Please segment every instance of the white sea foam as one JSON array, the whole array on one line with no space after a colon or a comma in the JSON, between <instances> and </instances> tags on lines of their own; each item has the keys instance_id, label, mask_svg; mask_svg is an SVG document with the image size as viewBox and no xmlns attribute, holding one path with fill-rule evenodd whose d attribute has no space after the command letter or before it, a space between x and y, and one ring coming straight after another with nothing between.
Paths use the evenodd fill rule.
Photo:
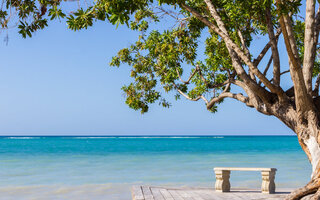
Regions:
<instances>
[{"instance_id":1,"label":"white sea foam","mask_svg":"<svg viewBox=\"0 0 320 200\"><path fill-rule=\"evenodd\" d=\"M122 139L187 139L204 138L216 138L221 139L225 137L221 136L114 136L98 137L100 136L94 137L90 137L82 136L84 137L79 136L81 137L70 137L70 139L74 138L75 139L115 139L113 138Z\"/></svg>"},{"instance_id":2,"label":"white sea foam","mask_svg":"<svg viewBox=\"0 0 320 200\"><path fill-rule=\"evenodd\" d=\"M4 137L4 139L40 139L40 137Z\"/></svg>"},{"instance_id":3,"label":"white sea foam","mask_svg":"<svg viewBox=\"0 0 320 200\"><path fill-rule=\"evenodd\" d=\"M81 137L82 136L78 137L74 137L70 136L71 137L64 137L62 138L76 139L99 139L112 138L116 138L114 137L85 137L87 136Z\"/></svg>"},{"instance_id":4,"label":"white sea foam","mask_svg":"<svg viewBox=\"0 0 320 200\"><path fill-rule=\"evenodd\" d=\"M58 136L56 137L60 137L64 139L189 139L206 138L221 139L225 137L221 136L66 136ZM8 137L1 137L4 139L24 139L22 140L31 139L36 139L47 138L47 136L37 137L39 136L26 136L28 137L22 136L12 136Z\"/></svg>"}]
</instances>

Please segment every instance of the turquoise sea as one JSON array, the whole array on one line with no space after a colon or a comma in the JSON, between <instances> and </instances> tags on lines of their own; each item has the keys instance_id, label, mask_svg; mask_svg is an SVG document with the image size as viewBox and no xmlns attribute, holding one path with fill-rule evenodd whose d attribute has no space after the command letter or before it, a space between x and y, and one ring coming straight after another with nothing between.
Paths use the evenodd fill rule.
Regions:
<instances>
[{"instance_id":1,"label":"turquoise sea","mask_svg":"<svg viewBox=\"0 0 320 200\"><path fill-rule=\"evenodd\" d=\"M278 169L276 177L276 184L278 188L293 188L300 187L308 182L311 172L311 167L295 136L169 136L138 136L78 137L37 137L16 137L2 136L0 140L0 200L62 199L91 200L99 199L118 200L130 200L130 186L136 184L172 186L186 186L213 187L215 179L212 167L224 166L233 167L273 167ZM259 188L261 183L261 176L259 172L231 172L231 187Z\"/></svg>"}]
</instances>

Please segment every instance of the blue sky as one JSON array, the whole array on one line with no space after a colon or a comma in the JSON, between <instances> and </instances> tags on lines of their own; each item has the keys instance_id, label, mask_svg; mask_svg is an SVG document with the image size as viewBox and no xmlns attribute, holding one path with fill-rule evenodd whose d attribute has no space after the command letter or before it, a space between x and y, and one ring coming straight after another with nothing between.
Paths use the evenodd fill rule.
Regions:
<instances>
[{"instance_id":1,"label":"blue sky","mask_svg":"<svg viewBox=\"0 0 320 200\"><path fill-rule=\"evenodd\" d=\"M147 114L141 115L139 111L132 110L124 103L125 99L121 87L130 81L129 75L130 69L126 64L117 69L107 66L112 57L120 49L127 46L137 38L137 34L122 26L117 29L108 23L99 22L87 30L75 32L66 29L66 23L50 22L49 28L36 33L32 38L22 39L13 28L9 33L9 42L7 46L2 40L7 33L1 32L0 38L0 135L7 135L235 135L242 134L249 135L288 134L292 135L292 131L275 118L258 113L255 109L249 108L234 100L226 100L219 108L219 112L214 114L207 111L203 102L190 102L183 99L178 101L171 100L172 106L169 110L154 104ZM259 52L265 42L261 37L258 45L250 49L255 52ZM286 52L282 48L280 52L282 62L286 62ZM289 87L289 78L287 77L283 83Z\"/></svg>"}]
</instances>

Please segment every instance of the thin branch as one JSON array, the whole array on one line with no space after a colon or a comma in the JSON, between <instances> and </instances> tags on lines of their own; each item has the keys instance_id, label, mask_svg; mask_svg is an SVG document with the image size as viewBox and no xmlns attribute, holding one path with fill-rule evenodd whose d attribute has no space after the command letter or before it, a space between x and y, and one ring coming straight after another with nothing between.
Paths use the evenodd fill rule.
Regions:
<instances>
[{"instance_id":1,"label":"thin branch","mask_svg":"<svg viewBox=\"0 0 320 200\"><path fill-rule=\"evenodd\" d=\"M257 59L256 57L253 62L255 66L258 66L261 61L268 51L271 46L271 42L270 40L262 50L258 56L257 55ZM282 32L283 31L279 28L276 33L275 36L275 37L278 42L278 39Z\"/></svg>"},{"instance_id":2,"label":"thin branch","mask_svg":"<svg viewBox=\"0 0 320 200\"><path fill-rule=\"evenodd\" d=\"M229 92L226 92L222 93L217 97L212 98L208 104L207 102L207 109L211 109L217 102L219 102L225 98L232 98L240 101L246 104L250 105L249 102L249 98L244 96L244 95L240 93L236 94Z\"/></svg>"},{"instance_id":3,"label":"thin branch","mask_svg":"<svg viewBox=\"0 0 320 200\"><path fill-rule=\"evenodd\" d=\"M196 65L196 68L198 72L200 77L204 83L208 86L209 86L208 82L207 81L202 74L202 71L198 65Z\"/></svg>"},{"instance_id":4,"label":"thin branch","mask_svg":"<svg viewBox=\"0 0 320 200\"><path fill-rule=\"evenodd\" d=\"M282 72L281 71L280 76L290 72L290 70L287 70ZM272 83L273 79L273 78L271 78L270 80ZM265 86L264 85L264 87L265 87Z\"/></svg>"},{"instance_id":5,"label":"thin branch","mask_svg":"<svg viewBox=\"0 0 320 200\"><path fill-rule=\"evenodd\" d=\"M275 37L274 33L273 26L270 9L272 8L268 7L266 9L266 17L268 33L271 44L271 48L273 60L273 83L278 86L280 85L280 61L278 49L277 44L277 40Z\"/></svg>"},{"instance_id":6,"label":"thin branch","mask_svg":"<svg viewBox=\"0 0 320 200\"><path fill-rule=\"evenodd\" d=\"M183 96L187 99L191 101L197 101L201 99L203 99L207 105L208 101L203 95L201 95L197 96L199 97L193 98L189 97L189 96L179 89L177 85L174 83L173 84L174 86L177 91Z\"/></svg>"},{"instance_id":7,"label":"thin branch","mask_svg":"<svg viewBox=\"0 0 320 200\"><path fill-rule=\"evenodd\" d=\"M215 88L221 87L226 85L232 81L230 80L234 79L231 77L231 78L227 80L222 83L216 83L212 85L210 85L209 89L210 87L210 89Z\"/></svg>"},{"instance_id":8,"label":"thin branch","mask_svg":"<svg viewBox=\"0 0 320 200\"><path fill-rule=\"evenodd\" d=\"M189 84L191 80L198 71L198 73L199 75L202 80L206 85L207 87L212 88L212 87L204 77L202 74L202 71L198 65L196 65L196 67L194 71L189 77L187 80L188 81L185 81L182 79L180 74L177 68L176 67L176 71L178 75L180 81L185 84Z\"/></svg>"},{"instance_id":9,"label":"thin branch","mask_svg":"<svg viewBox=\"0 0 320 200\"><path fill-rule=\"evenodd\" d=\"M169 11L166 10L162 7L160 6L158 6L156 7L155 8L161 11L157 13L163 13L162 17L163 15L167 15L178 21L184 21L188 19L190 17L186 17L180 18L181 13L178 13L171 10Z\"/></svg>"},{"instance_id":10,"label":"thin branch","mask_svg":"<svg viewBox=\"0 0 320 200\"><path fill-rule=\"evenodd\" d=\"M318 96L319 94L320 79L320 75L319 74L316 80L315 85L313 92L313 96Z\"/></svg>"},{"instance_id":11,"label":"thin branch","mask_svg":"<svg viewBox=\"0 0 320 200\"><path fill-rule=\"evenodd\" d=\"M180 94L186 98L187 99L191 101L197 101L201 99L203 99L207 105L208 101L203 95L201 95L197 96L199 97L193 98L189 97L189 95L188 95L179 89L179 87L174 83L176 82L172 82L172 83L174 87L178 92ZM177 73L179 77L180 81L181 81L186 84L188 84L194 74L195 74L197 70L195 70L193 74L192 74L188 80L189 81L183 81L180 76L179 72L177 69Z\"/></svg>"},{"instance_id":12,"label":"thin branch","mask_svg":"<svg viewBox=\"0 0 320 200\"><path fill-rule=\"evenodd\" d=\"M271 55L267 65L263 73L266 77L267 72L269 69L271 65L271 63L273 59L272 55Z\"/></svg>"},{"instance_id":13,"label":"thin branch","mask_svg":"<svg viewBox=\"0 0 320 200\"><path fill-rule=\"evenodd\" d=\"M314 35L314 39L317 43L318 41L320 26L320 8L319 6L315 19L315 28L314 33L315 31Z\"/></svg>"},{"instance_id":14,"label":"thin branch","mask_svg":"<svg viewBox=\"0 0 320 200\"><path fill-rule=\"evenodd\" d=\"M176 67L176 71L178 75L180 81L185 84L189 84L191 80L196 73L197 71L197 67L192 74L191 74L187 80L188 81L184 81L181 77L179 72L177 68Z\"/></svg>"},{"instance_id":15,"label":"thin branch","mask_svg":"<svg viewBox=\"0 0 320 200\"><path fill-rule=\"evenodd\" d=\"M245 43L245 40L243 36L241 31L239 29L237 32L241 42L242 46L243 49L248 57L250 57L250 53L248 48L247 47Z\"/></svg>"},{"instance_id":16,"label":"thin branch","mask_svg":"<svg viewBox=\"0 0 320 200\"><path fill-rule=\"evenodd\" d=\"M267 108L267 106L261 107L261 100L265 101L264 105L268 102L269 102L270 93L255 82L251 79L243 68L240 60L233 50L227 45L228 50L231 58L233 66L238 76L244 81L240 87L241 87L245 90L249 97L251 106L253 105L257 110L263 113L268 114L267 110L261 108ZM183 3L180 4L181 7L189 12L199 20L211 29L220 35L221 37L226 38L226 36L221 30L216 27L217 26L208 20L208 19L193 8Z\"/></svg>"},{"instance_id":17,"label":"thin branch","mask_svg":"<svg viewBox=\"0 0 320 200\"><path fill-rule=\"evenodd\" d=\"M207 109L211 109L216 103L228 97L229 98L233 98L242 102L246 104L247 106L252 107L254 106L248 101L250 100L249 97L242 96L244 95L240 93L236 94L229 92L231 84L232 83L241 87L246 87L241 81L237 80L230 79L229 83L227 85L221 94L216 97L213 97L207 104Z\"/></svg>"},{"instance_id":18,"label":"thin branch","mask_svg":"<svg viewBox=\"0 0 320 200\"><path fill-rule=\"evenodd\" d=\"M281 71L280 76L290 72L290 70L287 70L282 72Z\"/></svg>"},{"instance_id":19,"label":"thin branch","mask_svg":"<svg viewBox=\"0 0 320 200\"><path fill-rule=\"evenodd\" d=\"M247 47L245 43L245 40L243 36L241 31L239 29L237 32L239 36L242 46L243 49L248 57L250 57L250 53L248 48ZM254 75L249 68L249 72L250 78L254 80L255 82L256 80L256 79Z\"/></svg>"},{"instance_id":20,"label":"thin branch","mask_svg":"<svg viewBox=\"0 0 320 200\"><path fill-rule=\"evenodd\" d=\"M223 89L223 93L229 91L231 84L231 82L229 82L226 86L224 90Z\"/></svg>"},{"instance_id":21,"label":"thin branch","mask_svg":"<svg viewBox=\"0 0 320 200\"><path fill-rule=\"evenodd\" d=\"M250 69L263 83L265 85L269 88L271 92L278 94L278 96L282 98L284 93L282 89L280 87L273 84L265 77L251 61L249 57L247 57L243 51L238 47L238 45L233 42L229 36L223 22L214 6L210 0L204 0L207 5L210 12L212 16L215 20L218 26L218 27L213 24L212 23L211 27L216 33L220 35L225 42L227 46L229 46L231 49L235 51L238 56L243 60Z\"/></svg>"},{"instance_id":22,"label":"thin branch","mask_svg":"<svg viewBox=\"0 0 320 200\"><path fill-rule=\"evenodd\" d=\"M272 55L271 55L266 67L263 73L263 74L265 77L271 65L273 59ZM261 80L259 80L258 85L261 85Z\"/></svg>"}]
</instances>

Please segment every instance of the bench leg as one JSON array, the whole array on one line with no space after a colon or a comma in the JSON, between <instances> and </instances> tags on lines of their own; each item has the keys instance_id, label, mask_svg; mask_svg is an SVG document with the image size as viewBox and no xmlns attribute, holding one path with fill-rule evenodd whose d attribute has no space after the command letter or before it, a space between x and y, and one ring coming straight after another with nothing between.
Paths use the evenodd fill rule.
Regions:
<instances>
[{"instance_id":1,"label":"bench leg","mask_svg":"<svg viewBox=\"0 0 320 200\"><path fill-rule=\"evenodd\" d=\"M230 192L230 180L229 182L230 175L230 171L224 170L218 170L216 171L215 172L216 177L215 190L218 192Z\"/></svg>"},{"instance_id":2,"label":"bench leg","mask_svg":"<svg viewBox=\"0 0 320 200\"><path fill-rule=\"evenodd\" d=\"M264 171L260 172L262 173L262 185L261 190L262 188L262 193L272 194L275 193L275 183L274 181L275 177L275 173L277 172L273 171Z\"/></svg>"}]
</instances>

